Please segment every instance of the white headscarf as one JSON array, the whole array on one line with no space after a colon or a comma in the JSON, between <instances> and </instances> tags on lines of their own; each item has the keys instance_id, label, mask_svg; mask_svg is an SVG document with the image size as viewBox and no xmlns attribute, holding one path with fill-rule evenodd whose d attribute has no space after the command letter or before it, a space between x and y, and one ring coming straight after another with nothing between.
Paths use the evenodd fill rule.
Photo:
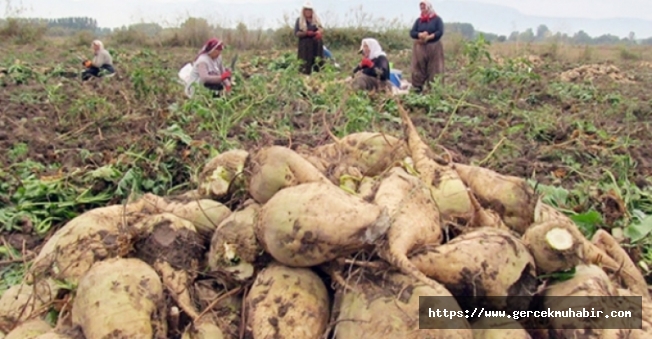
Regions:
<instances>
[{"instance_id":1,"label":"white headscarf","mask_svg":"<svg viewBox=\"0 0 652 339\"><path fill-rule=\"evenodd\" d=\"M94 40L92 43L92 45L94 45L98 46L100 50L103 49L104 49L103 43L99 40Z\"/></svg>"},{"instance_id":2,"label":"white headscarf","mask_svg":"<svg viewBox=\"0 0 652 339\"><path fill-rule=\"evenodd\" d=\"M307 21L305 17L304 18L303 10L307 9L311 9L313 11L312 16L312 21L311 19L312 24L318 27L318 28L322 28L321 20L314 10L314 9L310 0L307 0L303 6L300 14L299 25L299 29L303 31L307 31Z\"/></svg>"},{"instance_id":3,"label":"white headscarf","mask_svg":"<svg viewBox=\"0 0 652 339\"><path fill-rule=\"evenodd\" d=\"M420 4L425 4L428 15L432 17L432 16L436 15L436 12L434 10L434 8L431 2L426 0L422 0L424 1L420 1Z\"/></svg>"},{"instance_id":4,"label":"white headscarf","mask_svg":"<svg viewBox=\"0 0 652 339\"><path fill-rule=\"evenodd\" d=\"M382 55L382 56L386 56L385 52L383 51L381 46L377 40L372 38L366 38L362 40L362 41L360 49L362 50L365 44L366 44L369 49L369 56L368 58L373 60L374 59Z\"/></svg>"}]
</instances>

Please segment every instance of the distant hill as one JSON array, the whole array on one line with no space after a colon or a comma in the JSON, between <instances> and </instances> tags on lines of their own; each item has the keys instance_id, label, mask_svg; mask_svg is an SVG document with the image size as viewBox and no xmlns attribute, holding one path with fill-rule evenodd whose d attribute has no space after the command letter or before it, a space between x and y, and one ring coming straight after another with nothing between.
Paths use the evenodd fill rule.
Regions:
<instances>
[{"instance_id":1,"label":"distant hill","mask_svg":"<svg viewBox=\"0 0 652 339\"><path fill-rule=\"evenodd\" d=\"M152 7L152 3L144 0L121 0L93 2L93 11L89 14L87 3L76 0L23 0L23 5L35 9L27 12L25 16L38 17L51 17L92 16L98 20L98 25L104 27L116 27L142 21L156 21L162 25L172 17L175 25L189 15L205 17L214 22L232 26L240 20L254 27L277 27L285 14L289 14L292 21L296 17L303 0L279 0L273 3L259 4L250 3L246 0L240 0L225 4L217 4L208 0L198 0L194 2L179 2L171 0ZM508 36L513 31L523 31L531 27L535 32L538 25L545 24L551 31L566 33L571 35L582 29L593 37L605 34L611 34L621 37L627 37L633 31L637 38L652 37L652 20L629 18L599 19L540 17L523 14L513 8L471 1L440 0L433 3L445 22L462 22L471 23L476 30ZM361 0L312 0L325 20L349 23L354 20L355 9L362 7L362 11L376 18L397 18L407 25L413 22L418 14L418 7L412 2L389 0L377 0L372 2Z\"/></svg>"}]
</instances>

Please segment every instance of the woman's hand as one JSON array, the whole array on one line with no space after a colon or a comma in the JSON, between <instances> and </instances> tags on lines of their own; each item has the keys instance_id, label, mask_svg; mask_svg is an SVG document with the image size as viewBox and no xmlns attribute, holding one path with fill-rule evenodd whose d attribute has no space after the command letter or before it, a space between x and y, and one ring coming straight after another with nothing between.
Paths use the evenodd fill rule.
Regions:
<instances>
[{"instance_id":1,"label":"woman's hand","mask_svg":"<svg viewBox=\"0 0 652 339\"><path fill-rule=\"evenodd\" d=\"M375 65L374 64L371 60L367 58L363 58L360 64L360 67L363 68L371 68Z\"/></svg>"},{"instance_id":2,"label":"woman's hand","mask_svg":"<svg viewBox=\"0 0 652 339\"><path fill-rule=\"evenodd\" d=\"M225 72L221 74L221 80L224 81L231 78L231 72L227 70L226 72L225 70Z\"/></svg>"}]
</instances>

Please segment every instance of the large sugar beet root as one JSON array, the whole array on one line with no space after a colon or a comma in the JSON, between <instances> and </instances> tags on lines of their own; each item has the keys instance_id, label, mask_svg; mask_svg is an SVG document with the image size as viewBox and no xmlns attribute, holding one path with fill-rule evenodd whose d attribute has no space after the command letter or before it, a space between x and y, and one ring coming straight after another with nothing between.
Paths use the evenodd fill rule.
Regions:
<instances>
[{"instance_id":1,"label":"large sugar beet root","mask_svg":"<svg viewBox=\"0 0 652 339\"><path fill-rule=\"evenodd\" d=\"M245 169L245 173L248 179L247 187L250 194L258 203L263 204L267 202L276 193L284 188L304 183L315 182L321 181L330 183L326 177L311 163L294 151L286 147L278 146L269 146L261 149L248 157Z\"/></svg>"},{"instance_id":2,"label":"large sugar beet root","mask_svg":"<svg viewBox=\"0 0 652 339\"><path fill-rule=\"evenodd\" d=\"M333 143L316 147L309 151L309 159L319 158L321 162L316 164L316 168L324 167L329 174L332 181L339 181L341 175L348 171L348 168L354 167L364 176L374 177L391 168L395 162L400 161L408 155L407 146L405 142L393 136L380 133L364 132L350 134Z\"/></svg>"},{"instance_id":3,"label":"large sugar beet root","mask_svg":"<svg viewBox=\"0 0 652 339\"><path fill-rule=\"evenodd\" d=\"M77 216L56 232L45 244L35 259L27 277L30 284L41 274L74 283L86 273L93 264L97 261L123 254L129 250L132 235L128 230L129 225L140 219L148 207L145 201L141 200L135 203L124 205L116 205L94 209Z\"/></svg>"},{"instance_id":4,"label":"large sugar beet root","mask_svg":"<svg viewBox=\"0 0 652 339\"><path fill-rule=\"evenodd\" d=\"M408 253L419 246L440 244L442 240L441 221L437 206L430 193L429 189L416 177L410 175L401 168L395 167L389 171L387 175L379 184L374 200L376 204L387 209L391 224L386 237L387 241L381 248L380 254L383 258L397 267L404 273L415 277L425 283L430 283L428 278L407 258Z\"/></svg>"},{"instance_id":5,"label":"large sugar beet root","mask_svg":"<svg viewBox=\"0 0 652 339\"><path fill-rule=\"evenodd\" d=\"M208 264L211 271L226 275L229 280L240 283L244 282L252 277L255 269L253 265L258 257L262 250L259 245L255 233L255 223L261 206L251 200L246 203L243 209L234 212L222 222L214 233L211 242L210 249L207 255L208 259Z\"/></svg>"},{"instance_id":6,"label":"large sugar beet root","mask_svg":"<svg viewBox=\"0 0 652 339\"><path fill-rule=\"evenodd\" d=\"M218 225L231 213L230 209L219 202L208 199L193 199L178 197L160 197L150 193L147 193L140 198L150 207L152 214L169 213L191 222L199 234L206 238L210 238Z\"/></svg>"},{"instance_id":7,"label":"large sugar beet root","mask_svg":"<svg viewBox=\"0 0 652 339\"><path fill-rule=\"evenodd\" d=\"M537 284L534 260L523 243L509 231L487 227L483 227L457 237L446 244L429 249L425 252L414 255L410 259L419 270L429 277L443 284L456 296L492 296L497 297L530 295L536 290Z\"/></svg>"},{"instance_id":8,"label":"large sugar beet root","mask_svg":"<svg viewBox=\"0 0 652 339\"><path fill-rule=\"evenodd\" d=\"M403 107L399 104L399 111L404 127L410 154L414 164L414 168L423 182L427 183L436 202L439 207L440 213L444 222L458 218L469 221L475 216L475 210L466 186L457 173L449 164L443 165L433 160L430 155L432 151L428 145L421 139L416 128Z\"/></svg>"},{"instance_id":9,"label":"large sugar beet root","mask_svg":"<svg viewBox=\"0 0 652 339\"><path fill-rule=\"evenodd\" d=\"M409 276L398 273L389 273L381 277L366 276L361 278L353 277L348 281L357 282L352 290L341 288L337 290L334 310L337 324L334 331L334 339L357 339L361 338L390 339L400 338L405 339L425 339L429 338L448 339L472 339L472 332L468 323L464 318L451 319L447 318L431 319L433 323L437 323L436 329L419 329L419 296L426 296L448 297L448 302L443 303L449 311L462 311L452 295L442 286L437 289L424 284Z\"/></svg>"},{"instance_id":10,"label":"large sugar beet root","mask_svg":"<svg viewBox=\"0 0 652 339\"><path fill-rule=\"evenodd\" d=\"M8 328L29 318L41 315L47 311L46 305L55 299L58 290L55 283L52 279L38 280L34 285L22 284L14 285L4 292L0 298L0 328Z\"/></svg>"},{"instance_id":11,"label":"large sugar beet root","mask_svg":"<svg viewBox=\"0 0 652 339\"><path fill-rule=\"evenodd\" d=\"M161 280L154 269L139 259L112 258L94 264L84 277L80 280L72 308L72 321L74 325L81 327L86 339L102 339L111 337L126 338L142 338L165 339L167 330L164 317L165 313L165 303Z\"/></svg>"},{"instance_id":12,"label":"large sugar beet root","mask_svg":"<svg viewBox=\"0 0 652 339\"><path fill-rule=\"evenodd\" d=\"M471 190L478 199L483 207L496 211L507 226L522 235L528 227L534 222L534 212L538 199L534 190L524 179L512 176L502 175L492 170L480 167L461 164L455 164L453 166L462 180Z\"/></svg>"},{"instance_id":13,"label":"large sugar beet root","mask_svg":"<svg viewBox=\"0 0 652 339\"><path fill-rule=\"evenodd\" d=\"M575 274L571 279L551 284L544 293L544 309L554 311L566 311L570 309L574 311L595 310L609 311L614 310L624 311L623 305L618 303L616 298L602 299L598 297L619 297L619 291L611 282L608 276L600 267L593 265L577 265ZM552 334L557 338L584 338L607 339L630 338L645 338L650 336L644 336L642 330L634 330L625 322L630 322L632 318L609 318L599 317L601 322L609 321L611 329L603 329L596 325L597 318L585 317L549 317ZM629 307L633 317L642 317L641 308L637 307Z\"/></svg>"},{"instance_id":14,"label":"large sugar beet root","mask_svg":"<svg viewBox=\"0 0 652 339\"><path fill-rule=\"evenodd\" d=\"M217 201L205 199L200 199L202 200L191 201L179 206L175 206L170 212L175 215L191 222L195 227L198 233L206 238L210 238L219 224L227 217L231 214L230 209Z\"/></svg>"},{"instance_id":15,"label":"large sugar beet root","mask_svg":"<svg viewBox=\"0 0 652 339\"><path fill-rule=\"evenodd\" d=\"M31 319L24 322L15 327L12 331L7 334L4 339L34 339L52 330L52 327L45 321L39 318L34 318L36 319Z\"/></svg>"},{"instance_id":16,"label":"large sugar beet root","mask_svg":"<svg viewBox=\"0 0 652 339\"><path fill-rule=\"evenodd\" d=\"M261 208L256 224L256 236L263 248L278 261L288 266L307 267L321 264L340 256L352 253L375 241L386 232L389 224L386 212L378 206L367 202L356 196L350 195L329 182L314 182L286 188L278 192Z\"/></svg>"},{"instance_id":17,"label":"large sugar beet root","mask_svg":"<svg viewBox=\"0 0 652 339\"><path fill-rule=\"evenodd\" d=\"M251 289L246 297L247 325L248 338L255 339L320 339L326 330L330 314L330 303L326 288L320 277L311 270L306 268L294 268L286 267L277 263L272 263L258 274Z\"/></svg>"},{"instance_id":18,"label":"large sugar beet root","mask_svg":"<svg viewBox=\"0 0 652 339\"><path fill-rule=\"evenodd\" d=\"M233 185L241 187L244 183L244 178L240 176L244 168L245 162L249 154L247 151L237 149L224 152L211 159L204 167L199 175L199 185L198 194L202 197L213 199L221 199L228 195L230 189Z\"/></svg>"}]
</instances>

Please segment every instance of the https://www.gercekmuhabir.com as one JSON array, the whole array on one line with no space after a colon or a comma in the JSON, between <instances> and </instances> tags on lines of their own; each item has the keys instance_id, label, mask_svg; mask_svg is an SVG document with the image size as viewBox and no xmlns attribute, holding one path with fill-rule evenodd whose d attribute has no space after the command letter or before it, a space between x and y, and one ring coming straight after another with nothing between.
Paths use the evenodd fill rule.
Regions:
<instances>
[{"instance_id":1,"label":"https://www.gercekmuhabir.com","mask_svg":"<svg viewBox=\"0 0 652 339\"><path fill-rule=\"evenodd\" d=\"M433 318L446 318L450 319L461 318L489 317L506 318L510 318L516 320L529 317L542 318L604 318L630 318L633 316L631 311L619 311L615 310L609 311L596 310L593 308L590 310L585 309L551 310L538 310L534 311L526 310L509 312L505 311L486 310L483 308L475 308L472 310L456 311L452 311L445 309L438 309L428 308L428 317Z\"/></svg>"}]
</instances>

